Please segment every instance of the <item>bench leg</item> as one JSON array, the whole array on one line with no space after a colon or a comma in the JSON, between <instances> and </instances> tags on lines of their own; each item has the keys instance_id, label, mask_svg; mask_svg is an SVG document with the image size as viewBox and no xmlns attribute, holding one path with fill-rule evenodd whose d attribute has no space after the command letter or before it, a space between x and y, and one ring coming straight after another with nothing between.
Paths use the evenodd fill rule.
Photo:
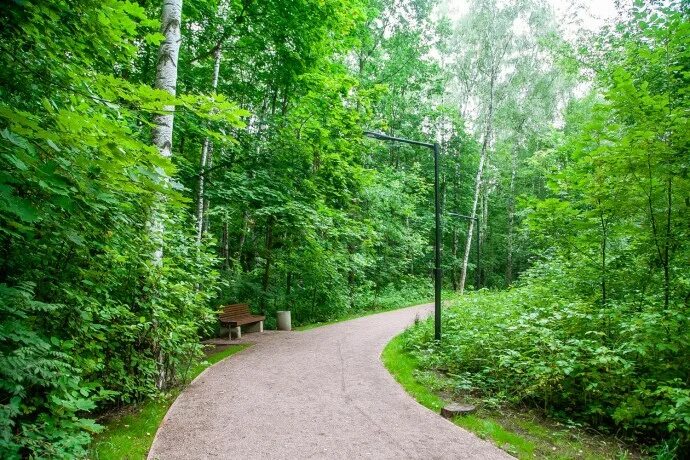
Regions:
<instances>
[{"instance_id":1,"label":"bench leg","mask_svg":"<svg viewBox=\"0 0 690 460\"><path fill-rule=\"evenodd\" d=\"M247 325L246 326L246 332L263 332L263 320L258 322Z\"/></svg>"},{"instance_id":2,"label":"bench leg","mask_svg":"<svg viewBox=\"0 0 690 460\"><path fill-rule=\"evenodd\" d=\"M230 328L230 332L229 337L231 339L240 339L242 335L240 326L236 326L238 327Z\"/></svg>"}]
</instances>

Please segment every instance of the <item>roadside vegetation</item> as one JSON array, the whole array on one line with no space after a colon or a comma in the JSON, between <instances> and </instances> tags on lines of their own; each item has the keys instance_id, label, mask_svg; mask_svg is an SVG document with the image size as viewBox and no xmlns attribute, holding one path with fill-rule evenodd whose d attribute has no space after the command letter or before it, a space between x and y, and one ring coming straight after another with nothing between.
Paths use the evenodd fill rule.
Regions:
<instances>
[{"instance_id":1,"label":"roadside vegetation","mask_svg":"<svg viewBox=\"0 0 690 460\"><path fill-rule=\"evenodd\" d=\"M471 403L477 406L476 413L455 417L452 421L459 426L494 444L520 459L632 459L644 457L637 449L614 437L600 434L574 423L559 422L535 409L526 407L509 407L494 400L484 400L479 397L459 393L447 376L425 368L415 354L406 348L409 332L397 336L387 345L382 354L382 362L402 387L421 404L437 414L444 405L453 402Z\"/></svg>"},{"instance_id":2,"label":"roadside vegetation","mask_svg":"<svg viewBox=\"0 0 690 460\"><path fill-rule=\"evenodd\" d=\"M127 406L119 410L111 412L98 421L104 427L103 431L95 436L89 448L88 458L94 460L138 460L146 458L158 428L169 408L186 385L179 385L156 397L139 404ZM218 351L211 351L203 361L190 370L186 375L186 379L189 383L209 367L226 358L248 347L248 345L231 345Z\"/></svg>"},{"instance_id":3,"label":"roadside vegetation","mask_svg":"<svg viewBox=\"0 0 690 460\"><path fill-rule=\"evenodd\" d=\"M352 319L370 315L433 302L433 298L429 293L431 287L429 286L422 290L402 291L394 292L379 298L366 308L352 311L319 321L299 324L293 329L298 330L307 330ZM448 292L444 292L444 299L455 294Z\"/></svg>"},{"instance_id":4,"label":"roadside vegetation","mask_svg":"<svg viewBox=\"0 0 690 460\"><path fill-rule=\"evenodd\" d=\"M0 6L0 458L83 458L102 427L98 416L117 408L160 400L203 358L202 340L215 334L219 305L245 302L273 328L277 310L291 310L295 326L388 309L432 296L434 227L434 160L427 150L363 137L368 130L440 145L439 196L443 211L443 288L459 293L517 288L477 301L477 335L463 335L468 319L453 309L446 314L447 343L435 349L422 325L414 331L419 363L488 398L542 408L557 417L643 439L678 457L690 449L690 56L690 4L687 0L643 1L596 0L616 8L606 24L595 25L585 7L556 12L549 1L509 0L13 0ZM485 362L474 340L495 358Z\"/></svg>"},{"instance_id":5,"label":"roadside vegetation","mask_svg":"<svg viewBox=\"0 0 690 460\"><path fill-rule=\"evenodd\" d=\"M506 292L480 292L455 300L443 313L443 339L440 345L433 340L433 324L428 321L419 323L400 336L391 344L389 353L399 353L407 367L401 370L417 382L410 392L433 390L437 393L462 401L476 403L488 418L467 417L459 420L459 424L475 432L485 432L501 446L505 436L495 432L491 423L510 430L526 420L521 414L537 414L535 421L548 420L546 434L554 421L564 427L583 428L584 432L604 434L617 437L633 448L626 455L639 450L655 458L682 458L686 451L688 430L687 393L678 385L688 362L681 356L673 361L673 350L688 346L680 333L677 340L667 342L669 356L651 363L643 347L658 348L655 343L645 343L643 338L659 330L678 326L639 319L649 317L645 310L614 316L607 312L598 312L585 302L571 297L573 288L556 277L535 283L533 278L527 276L525 284ZM617 331L613 336L601 332L602 327ZM396 375L395 365L389 363L389 369ZM434 400L434 411L441 402Z\"/></svg>"}]
</instances>

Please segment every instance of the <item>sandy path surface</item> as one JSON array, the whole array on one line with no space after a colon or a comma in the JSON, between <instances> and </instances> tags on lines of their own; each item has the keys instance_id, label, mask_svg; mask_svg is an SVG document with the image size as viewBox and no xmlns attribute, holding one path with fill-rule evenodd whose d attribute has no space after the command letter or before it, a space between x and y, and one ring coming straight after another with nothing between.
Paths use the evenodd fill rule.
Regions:
<instances>
[{"instance_id":1,"label":"sandy path surface","mask_svg":"<svg viewBox=\"0 0 690 460\"><path fill-rule=\"evenodd\" d=\"M261 334L246 334L241 341L255 343L251 347L215 365L202 374L183 392L170 409L158 431L149 455L150 459L262 458L267 459L338 458L399 459L403 458L486 459L508 459L509 455L418 404L396 383L380 361L381 351L390 339L412 323L417 316L423 317L431 313L431 304L369 316L301 332L268 332Z\"/></svg>"}]
</instances>

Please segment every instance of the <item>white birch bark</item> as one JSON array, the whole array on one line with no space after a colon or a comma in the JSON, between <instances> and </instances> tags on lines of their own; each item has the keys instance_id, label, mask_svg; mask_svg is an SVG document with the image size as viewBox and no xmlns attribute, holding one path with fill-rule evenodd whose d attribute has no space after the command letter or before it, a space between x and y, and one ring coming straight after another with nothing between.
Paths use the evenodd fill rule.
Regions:
<instances>
[{"instance_id":1,"label":"white birch bark","mask_svg":"<svg viewBox=\"0 0 690 460\"><path fill-rule=\"evenodd\" d=\"M181 24L182 0L164 0L161 17L161 32L165 37L159 48L155 85L156 89L164 90L174 96L176 92L177 78L177 66L181 41ZM154 144L158 149L162 157L169 158L172 154L172 143L174 114L175 106L164 106L164 112L155 116L153 122L152 139ZM162 263L163 253L163 248L164 216L160 210L154 210L152 218L152 233L157 246L154 255L154 262L158 264Z\"/></svg>"},{"instance_id":2,"label":"white birch bark","mask_svg":"<svg viewBox=\"0 0 690 460\"><path fill-rule=\"evenodd\" d=\"M511 152L511 174L509 187L508 208L508 224L507 247L507 256L505 280L507 286L511 286L513 279L513 272L514 232L515 210L515 185L518 165L516 148L513 148Z\"/></svg>"},{"instance_id":3,"label":"white birch bark","mask_svg":"<svg viewBox=\"0 0 690 460\"><path fill-rule=\"evenodd\" d=\"M176 92L177 78L177 68L181 38L181 24L182 0L163 0L161 20L161 32L165 37L159 48L155 84L155 88L165 91L174 96ZM173 127L175 106L164 106L163 113L156 115L153 121L152 140L162 156L168 159L172 154ZM154 205L151 220L152 236L156 245L154 256L154 263L158 265L162 264L163 254L163 242L165 214L163 205L160 201ZM166 367L166 359L163 349L157 344L157 362L158 368L157 385L160 390L166 385L167 376ZM158 324L154 318L153 328L157 330Z\"/></svg>"},{"instance_id":4,"label":"white birch bark","mask_svg":"<svg viewBox=\"0 0 690 460\"><path fill-rule=\"evenodd\" d=\"M176 95L177 75L177 66L181 41L181 22L182 0L164 0L161 18L161 32L165 37L159 48L155 86L158 89L166 91L172 95ZM161 155L165 157L170 157L172 153L172 137L175 106L165 106L164 113L154 116L153 142L158 148Z\"/></svg>"},{"instance_id":5,"label":"white birch bark","mask_svg":"<svg viewBox=\"0 0 690 460\"><path fill-rule=\"evenodd\" d=\"M463 294L466 281L467 269L470 254L478 203L481 189L483 173L484 168L488 154L488 148L492 130L493 104L494 91L495 71L491 74L490 86L489 105L487 114L486 125L479 163L475 183L475 189L472 210L470 216L471 218L469 224L467 237L463 259L460 284L460 293Z\"/></svg>"},{"instance_id":6,"label":"white birch bark","mask_svg":"<svg viewBox=\"0 0 690 460\"><path fill-rule=\"evenodd\" d=\"M485 138L476 177L476 182L472 210L470 216L473 218L469 220L469 224L467 237L463 259L460 284L460 293L463 294L466 281L467 269L471 249L472 239L474 232L475 218L477 213L477 209L481 187L484 166L486 159L488 149L484 147L488 138Z\"/></svg>"},{"instance_id":7,"label":"white birch bark","mask_svg":"<svg viewBox=\"0 0 690 460\"><path fill-rule=\"evenodd\" d=\"M212 149L210 144L210 140L207 136L203 142L200 163L200 169L197 196L197 211L196 215L197 221L197 243L201 242L205 230L204 219L204 214L208 205L208 201L204 199L205 191L205 174L209 163L209 159ZM212 81L212 93L216 92L218 83L220 66L222 55L221 46L218 46L214 53L215 60Z\"/></svg>"}]
</instances>

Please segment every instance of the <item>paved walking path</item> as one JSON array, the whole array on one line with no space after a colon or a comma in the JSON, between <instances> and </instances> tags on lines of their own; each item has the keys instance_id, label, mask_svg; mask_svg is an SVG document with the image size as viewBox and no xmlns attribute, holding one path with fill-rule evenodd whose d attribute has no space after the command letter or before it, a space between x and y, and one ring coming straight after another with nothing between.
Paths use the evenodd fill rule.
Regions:
<instances>
[{"instance_id":1,"label":"paved walking path","mask_svg":"<svg viewBox=\"0 0 690 460\"><path fill-rule=\"evenodd\" d=\"M245 335L243 341L255 342L253 346L215 365L202 374L183 392L170 409L158 431L149 459L259 458L263 459L342 458L401 459L405 458L484 459L511 459L501 450L458 427L415 402L393 379L380 361L380 353L389 340L413 322L416 316L423 317L431 312L431 304L368 316L302 332L269 332Z\"/></svg>"}]
</instances>

